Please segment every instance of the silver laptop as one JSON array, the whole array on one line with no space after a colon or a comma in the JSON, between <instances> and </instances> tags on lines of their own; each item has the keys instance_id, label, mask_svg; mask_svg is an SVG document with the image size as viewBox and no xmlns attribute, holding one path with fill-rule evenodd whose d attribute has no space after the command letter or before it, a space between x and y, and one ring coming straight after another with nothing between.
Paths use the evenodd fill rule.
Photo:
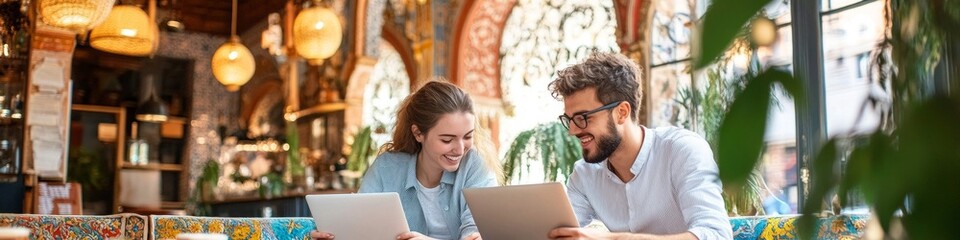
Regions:
<instances>
[{"instance_id":1,"label":"silver laptop","mask_svg":"<svg viewBox=\"0 0 960 240\"><path fill-rule=\"evenodd\" d=\"M522 239L526 240L547 239L548 232L557 227L578 227L578 222L574 213L563 186L559 183L552 183L482 188L472 188L463 190L468 206L472 213L476 224L483 239Z\"/></svg>"},{"instance_id":2,"label":"silver laptop","mask_svg":"<svg viewBox=\"0 0 960 240\"><path fill-rule=\"evenodd\" d=\"M391 192L389 193L337 194L313 195L307 195L306 200L316 224L318 230L331 233L339 240L393 239L395 239L398 235L410 231L397 193Z\"/></svg>"}]
</instances>

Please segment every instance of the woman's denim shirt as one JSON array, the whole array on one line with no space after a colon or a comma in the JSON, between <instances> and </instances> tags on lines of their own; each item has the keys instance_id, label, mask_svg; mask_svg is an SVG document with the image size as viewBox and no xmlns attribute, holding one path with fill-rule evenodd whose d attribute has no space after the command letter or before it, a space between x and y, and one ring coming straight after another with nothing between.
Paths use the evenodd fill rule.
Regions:
<instances>
[{"instance_id":1,"label":"woman's denim shirt","mask_svg":"<svg viewBox=\"0 0 960 240\"><path fill-rule=\"evenodd\" d=\"M483 160L475 150L471 149L461 161L459 169L454 172L443 172L440 184L440 194L438 199L443 212L440 216L425 216L418 199L416 169L417 155L400 152L387 152L379 155L365 174L359 191L360 193L393 192L398 193L410 230L430 235L427 231L426 218L442 218L447 224L449 236L460 236L461 239L477 230L473 217L462 194L462 190L468 188L496 186L496 181L493 173L484 166Z\"/></svg>"}]
</instances>

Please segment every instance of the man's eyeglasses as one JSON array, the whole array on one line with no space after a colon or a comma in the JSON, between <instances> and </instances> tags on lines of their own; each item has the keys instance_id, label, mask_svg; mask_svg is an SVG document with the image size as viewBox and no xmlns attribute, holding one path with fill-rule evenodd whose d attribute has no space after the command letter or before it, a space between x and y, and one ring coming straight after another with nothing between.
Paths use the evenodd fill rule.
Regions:
<instances>
[{"instance_id":1,"label":"man's eyeglasses","mask_svg":"<svg viewBox=\"0 0 960 240\"><path fill-rule=\"evenodd\" d=\"M585 127L586 129L589 115L618 106L622 102L613 102L598 108L585 112L574 114L574 116L568 116L565 114L559 116L559 120L564 127L568 129L571 122L576 126L583 130Z\"/></svg>"}]
</instances>

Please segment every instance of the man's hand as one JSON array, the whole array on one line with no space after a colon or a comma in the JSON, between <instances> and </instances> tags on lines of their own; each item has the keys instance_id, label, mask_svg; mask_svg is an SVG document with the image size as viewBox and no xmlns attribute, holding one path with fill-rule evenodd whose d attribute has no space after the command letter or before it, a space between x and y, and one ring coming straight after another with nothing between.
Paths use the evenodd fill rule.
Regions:
<instances>
[{"instance_id":1,"label":"man's hand","mask_svg":"<svg viewBox=\"0 0 960 240\"><path fill-rule=\"evenodd\" d=\"M555 228L548 233L548 237L551 239L574 240L587 240L604 239L627 240L696 240L698 239L692 232L686 232L669 235L659 235L635 233L615 232L609 232L601 230L588 228L576 228L566 227L564 228Z\"/></svg>"},{"instance_id":2,"label":"man's hand","mask_svg":"<svg viewBox=\"0 0 960 240\"><path fill-rule=\"evenodd\" d=\"M470 234L463 239L468 240L482 240L481 236L480 236L479 232L475 232Z\"/></svg>"},{"instance_id":3,"label":"man's hand","mask_svg":"<svg viewBox=\"0 0 960 240\"><path fill-rule=\"evenodd\" d=\"M322 232L315 230L314 230L310 232L310 237L315 240L330 240L334 239L334 235L330 233L326 232Z\"/></svg>"},{"instance_id":4,"label":"man's hand","mask_svg":"<svg viewBox=\"0 0 960 240\"><path fill-rule=\"evenodd\" d=\"M435 240L435 239L414 231L404 233L397 236L397 240Z\"/></svg>"},{"instance_id":5,"label":"man's hand","mask_svg":"<svg viewBox=\"0 0 960 240\"><path fill-rule=\"evenodd\" d=\"M617 239L615 233L606 232L595 229L581 228L566 227L562 228L556 228L552 230L547 234L550 239L573 240L583 240L606 239Z\"/></svg>"}]
</instances>

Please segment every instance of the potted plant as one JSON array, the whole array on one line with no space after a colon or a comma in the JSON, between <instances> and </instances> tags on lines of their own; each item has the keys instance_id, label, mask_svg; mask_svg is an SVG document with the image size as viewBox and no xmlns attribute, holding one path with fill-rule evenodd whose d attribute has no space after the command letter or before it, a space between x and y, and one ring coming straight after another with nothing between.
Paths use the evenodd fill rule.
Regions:
<instances>
[{"instance_id":1,"label":"potted plant","mask_svg":"<svg viewBox=\"0 0 960 240\"><path fill-rule=\"evenodd\" d=\"M211 201L220 199L219 194L218 185L220 174L220 166L218 162L214 159L208 159L204 165L202 170L202 174L197 182L197 186L200 191L201 199L204 201Z\"/></svg>"},{"instance_id":2,"label":"potted plant","mask_svg":"<svg viewBox=\"0 0 960 240\"><path fill-rule=\"evenodd\" d=\"M296 121L288 121L286 123L286 140L289 148L287 151L286 169L290 177L292 187L301 189L305 189L307 184L306 173L306 169L301 158L299 142L299 134L297 130L297 125Z\"/></svg>"},{"instance_id":3,"label":"potted plant","mask_svg":"<svg viewBox=\"0 0 960 240\"><path fill-rule=\"evenodd\" d=\"M690 119L676 123L700 134L705 138L716 156L716 151L718 143L718 131L722 120L727 112L727 108L733 100L735 95L742 92L746 78L753 76L751 72L728 79L722 78L724 64L705 70L706 83L701 90L693 87L680 88L676 102L688 111L690 118L696 118L697 122ZM760 215L764 214L762 199L765 182L761 175L760 166L756 166L742 186L727 186L722 195L729 216Z\"/></svg>"},{"instance_id":4,"label":"potted plant","mask_svg":"<svg viewBox=\"0 0 960 240\"><path fill-rule=\"evenodd\" d=\"M541 124L532 129L521 132L513 141L506 153L503 165L505 181L508 184L513 176L521 177L525 169L529 170L530 161L539 159L543 165L545 180L555 182L558 176L569 176L572 172L576 161L582 158L582 150L578 139L568 134L567 129L557 122L549 123Z\"/></svg>"},{"instance_id":5,"label":"potted plant","mask_svg":"<svg viewBox=\"0 0 960 240\"><path fill-rule=\"evenodd\" d=\"M370 126L366 126L359 131L353 138L354 139L349 151L347 159L346 169L339 172L347 186L347 188L354 188L360 184L360 179L370 165L373 158L377 152L375 144L371 136L372 130Z\"/></svg>"},{"instance_id":6,"label":"potted plant","mask_svg":"<svg viewBox=\"0 0 960 240\"><path fill-rule=\"evenodd\" d=\"M204 165L200 176L196 181L191 195L188 199L187 206L192 206L193 211L192 212L193 215L202 216L208 215L212 213L210 202L220 199L218 185L220 174L220 164L214 159L208 159Z\"/></svg>"}]
</instances>

